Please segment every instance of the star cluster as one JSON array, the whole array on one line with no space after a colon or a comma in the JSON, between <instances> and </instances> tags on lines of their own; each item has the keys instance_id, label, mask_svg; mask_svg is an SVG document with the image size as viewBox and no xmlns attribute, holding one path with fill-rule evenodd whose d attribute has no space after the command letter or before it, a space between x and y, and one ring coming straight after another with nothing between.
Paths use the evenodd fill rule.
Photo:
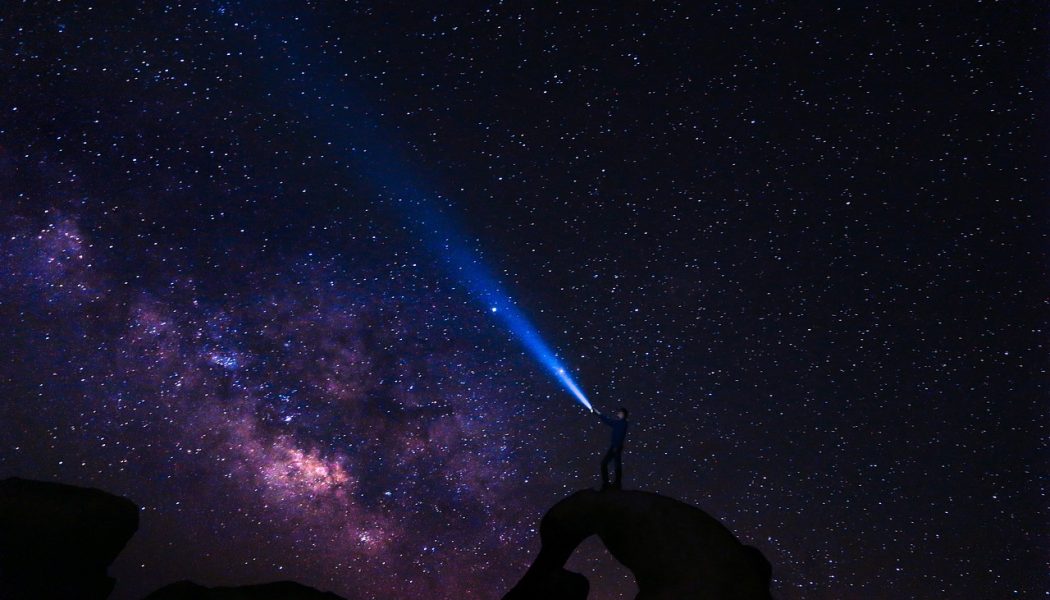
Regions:
<instances>
[{"instance_id":1,"label":"star cluster","mask_svg":"<svg viewBox=\"0 0 1050 600\"><path fill-rule=\"evenodd\" d=\"M1042 17L1015 3L811 6L769 3L660 3L642 6L415 4L211 1L115 7L76 2L17 4L0 14L0 452L0 473L102 487L142 505L142 527L113 568L117 600L137 598L167 582L188 578L215 586L291 578L350 598L494 598L513 586L538 548L537 520L553 501L595 483L606 433L501 325L500 318L450 266L419 199L397 196L405 177L440 218L454 224L520 314L526 315L600 410L628 405L634 422L625 457L627 487L664 493L706 509L771 559L778 598L1025 597L1045 591L1045 332L1035 312L1046 296L1035 111ZM630 575L592 540L569 563L591 579L594 598L633 598Z\"/></svg>"}]
</instances>

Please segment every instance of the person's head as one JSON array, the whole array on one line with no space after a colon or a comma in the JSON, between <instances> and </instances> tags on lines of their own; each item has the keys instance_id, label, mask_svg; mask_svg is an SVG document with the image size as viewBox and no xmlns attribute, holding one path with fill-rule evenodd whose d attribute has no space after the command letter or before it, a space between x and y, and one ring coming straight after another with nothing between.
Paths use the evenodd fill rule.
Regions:
<instances>
[{"instance_id":1,"label":"person's head","mask_svg":"<svg viewBox=\"0 0 1050 600\"><path fill-rule=\"evenodd\" d=\"M615 415L618 419L625 419L629 416L629 411L625 407L621 406L617 411Z\"/></svg>"}]
</instances>

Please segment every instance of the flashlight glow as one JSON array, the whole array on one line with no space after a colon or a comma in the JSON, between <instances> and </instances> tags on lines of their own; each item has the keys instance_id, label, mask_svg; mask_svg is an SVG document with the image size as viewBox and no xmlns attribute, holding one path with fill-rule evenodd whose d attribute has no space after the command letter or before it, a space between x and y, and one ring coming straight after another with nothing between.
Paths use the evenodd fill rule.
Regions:
<instances>
[{"instance_id":1,"label":"flashlight glow","mask_svg":"<svg viewBox=\"0 0 1050 600\"><path fill-rule=\"evenodd\" d=\"M304 122L313 125L319 137L326 140L326 145L341 148L346 162L376 196L392 204L431 252L442 260L453 276L461 282L486 311L495 316L538 362L584 407L591 409L590 403L566 368L496 278L480 261L481 254L442 212L448 201L439 202L431 191L436 187L428 184L404 153L412 145L401 143L390 128L383 126L376 118L373 104L351 84L345 69L317 49L302 27L282 27L283 18L265 13L266 20L275 25L262 48L269 50L268 58L274 66L274 95L302 114ZM340 107L340 118L333 119L332 107Z\"/></svg>"},{"instance_id":2,"label":"flashlight glow","mask_svg":"<svg viewBox=\"0 0 1050 600\"><path fill-rule=\"evenodd\" d=\"M578 399L581 404L590 410L593 410L592 405L569 374L565 370L564 368L560 368L557 372L558 377L569 391Z\"/></svg>"},{"instance_id":3,"label":"flashlight glow","mask_svg":"<svg viewBox=\"0 0 1050 600\"><path fill-rule=\"evenodd\" d=\"M418 230L428 232L427 236L440 250L440 254L449 268L483 306L487 306L490 314L494 315L539 363L553 375L560 385L573 395L580 404L589 410L593 410L591 404L563 363L495 277L481 263L476 252L472 251L467 245L464 237L457 235L454 227L441 215L427 208L425 203L415 202L413 212Z\"/></svg>"}]
</instances>

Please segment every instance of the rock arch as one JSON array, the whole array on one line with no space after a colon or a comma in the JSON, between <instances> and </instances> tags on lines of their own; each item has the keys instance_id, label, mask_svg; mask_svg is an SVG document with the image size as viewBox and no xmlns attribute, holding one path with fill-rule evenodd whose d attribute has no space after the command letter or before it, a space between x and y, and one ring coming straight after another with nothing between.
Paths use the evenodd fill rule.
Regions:
<instances>
[{"instance_id":1,"label":"rock arch","mask_svg":"<svg viewBox=\"0 0 1050 600\"><path fill-rule=\"evenodd\" d=\"M772 566L757 549L741 544L731 532L715 519L698 508L658 494L636 491L602 491L584 490L573 494L554 505L543 518L540 525L541 551L519 583L504 596L504 600L581 600L587 597L590 585L584 576L564 569L565 563L582 541L592 535L598 535L612 556L632 571L640 588L635 600L768 600Z\"/></svg>"}]
</instances>

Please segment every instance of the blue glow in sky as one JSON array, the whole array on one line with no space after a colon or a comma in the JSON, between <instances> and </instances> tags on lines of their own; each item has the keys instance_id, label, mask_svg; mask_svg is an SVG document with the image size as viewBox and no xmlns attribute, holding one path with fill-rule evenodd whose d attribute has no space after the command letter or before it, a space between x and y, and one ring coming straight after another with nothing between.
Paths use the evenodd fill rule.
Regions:
<instances>
[{"instance_id":1,"label":"blue glow in sky","mask_svg":"<svg viewBox=\"0 0 1050 600\"><path fill-rule=\"evenodd\" d=\"M591 404L565 365L527 317L517 306L502 284L482 262L478 249L471 247L457 225L441 211L449 202L437 203L436 187L425 183L426 178L405 154L406 145L373 116L375 103L366 97L349 82L342 68L322 53L303 34L289 29L280 31L277 51L272 57L274 62L275 88L285 90L284 99L312 125L326 145L342 148L354 172L364 176L372 185L377 196L389 202L487 312L495 316L538 362L584 407L592 409ZM340 118L333 118L332 107L341 107ZM281 77L281 65L289 70Z\"/></svg>"},{"instance_id":2,"label":"blue glow in sky","mask_svg":"<svg viewBox=\"0 0 1050 600\"><path fill-rule=\"evenodd\" d=\"M525 315L515 304L496 279L485 273L476 261L466 265L452 265L463 275L461 279L471 290L474 296L490 307L491 311L524 346L529 353L554 376L558 383L573 395L587 410L592 410L591 404L562 362ZM454 253L452 257L459 257L460 253Z\"/></svg>"},{"instance_id":3,"label":"blue glow in sky","mask_svg":"<svg viewBox=\"0 0 1050 600\"><path fill-rule=\"evenodd\" d=\"M570 373L567 367L542 337L537 329L517 305L501 283L483 264L477 252L468 247L465 239L448 220L438 213L425 200L418 200L409 207L409 219L441 256L447 267L481 304L506 327L511 334L522 344L529 354L543 366L566 391L573 395L580 404L589 410L593 410L592 405Z\"/></svg>"}]
</instances>

